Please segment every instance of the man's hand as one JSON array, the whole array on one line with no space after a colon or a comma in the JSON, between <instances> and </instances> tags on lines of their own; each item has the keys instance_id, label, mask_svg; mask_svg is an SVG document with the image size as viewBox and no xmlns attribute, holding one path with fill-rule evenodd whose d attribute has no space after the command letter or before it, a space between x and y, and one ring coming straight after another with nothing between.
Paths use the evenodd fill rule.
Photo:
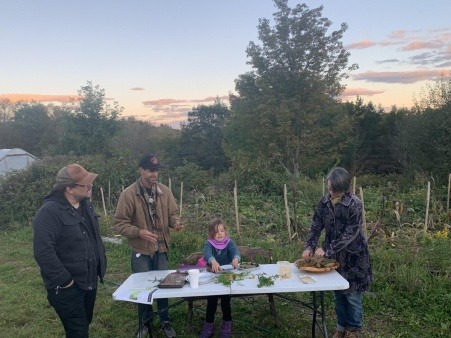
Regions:
<instances>
[{"instance_id":1,"label":"man's hand","mask_svg":"<svg viewBox=\"0 0 451 338\"><path fill-rule=\"evenodd\" d=\"M174 230L177 232L178 232L184 229L184 225L183 224L179 222L180 223L176 223L174 226Z\"/></svg>"},{"instance_id":2,"label":"man's hand","mask_svg":"<svg viewBox=\"0 0 451 338\"><path fill-rule=\"evenodd\" d=\"M147 230L141 229L139 231L139 237L154 244L157 244L157 235Z\"/></svg>"}]
</instances>

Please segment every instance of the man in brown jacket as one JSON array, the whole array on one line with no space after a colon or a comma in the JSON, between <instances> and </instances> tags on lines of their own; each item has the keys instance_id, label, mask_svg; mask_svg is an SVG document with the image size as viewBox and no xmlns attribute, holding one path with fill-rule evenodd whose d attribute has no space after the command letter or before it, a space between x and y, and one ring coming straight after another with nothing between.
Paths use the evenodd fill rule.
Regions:
<instances>
[{"instance_id":1,"label":"man in brown jacket","mask_svg":"<svg viewBox=\"0 0 451 338\"><path fill-rule=\"evenodd\" d=\"M132 251L131 264L133 273L155 270L168 270L168 253L170 241L170 227L179 232L183 229L183 225L180 221L178 207L171 191L168 187L158 182L158 174L162 165L158 157L152 154L143 156L139 164L140 178L121 193L117 205L115 217L115 225L117 233L127 238ZM167 337L174 337L177 335L169 323L168 306L168 299L157 299L158 312L162 330ZM142 336L148 331L153 317L152 305L139 304L139 315L145 325L140 328Z\"/></svg>"}]
</instances>

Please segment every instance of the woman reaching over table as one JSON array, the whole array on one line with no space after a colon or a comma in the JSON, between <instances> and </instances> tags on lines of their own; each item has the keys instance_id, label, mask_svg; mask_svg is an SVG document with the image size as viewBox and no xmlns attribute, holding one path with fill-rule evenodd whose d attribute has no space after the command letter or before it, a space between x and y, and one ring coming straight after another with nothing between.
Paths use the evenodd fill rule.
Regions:
<instances>
[{"instance_id":1,"label":"woman reaching over table","mask_svg":"<svg viewBox=\"0 0 451 338\"><path fill-rule=\"evenodd\" d=\"M371 263L367 242L361 228L362 220L362 203L358 197L350 192L350 175L344 168L336 167L327 176L328 193L322 197L318 204L311 223L310 234L306 242L302 258L308 262L313 255L317 258L329 258L336 259L339 263L338 271L349 283L349 289L335 291L334 301L337 320L336 330L332 338L350 338L359 337L362 328L363 314L361 297L363 292L367 290L373 278ZM318 241L323 230L325 230L324 242L318 247Z\"/></svg>"},{"instance_id":2,"label":"woman reaching over table","mask_svg":"<svg viewBox=\"0 0 451 338\"><path fill-rule=\"evenodd\" d=\"M213 272L217 272L221 269L221 265L231 264L233 268L237 268L241 257L238 249L234 241L228 236L228 232L225 224L221 219L215 218L210 223L207 228L208 238L204 246L204 260L210 265ZM223 321L221 327L220 337L225 338L231 337L232 318L231 311L231 295L222 295L220 296L207 296L207 303L206 318L200 338L208 338L213 336L215 328L214 323L214 319L217 307L218 298L221 298L221 308L223 316Z\"/></svg>"}]
</instances>

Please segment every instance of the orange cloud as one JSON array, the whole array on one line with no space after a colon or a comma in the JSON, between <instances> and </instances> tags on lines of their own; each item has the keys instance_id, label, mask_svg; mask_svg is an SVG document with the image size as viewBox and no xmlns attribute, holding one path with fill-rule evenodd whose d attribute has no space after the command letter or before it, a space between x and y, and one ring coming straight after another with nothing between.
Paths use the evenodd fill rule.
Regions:
<instances>
[{"instance_id":1,"label":"orange cloud","mask_svg":"<svg viewBox=\"0 0 451 338\"><path fill-rule=\"evenodd\" d=\"M37 102L48 103L52 102L67 103L71 102L75 100L76 102L79 98L78 95L51 95L29 94L0 94L0 100L4 99L9 100L13 103L20 102L18 101L27 102Z\"/></svg>"},{"instance_id":2,"label":"orange cloud","mask_svg":"<svg viewBox=\"0 0 451 338\"><path fill-rule=\"evenodd\" d=\"M422 41L414 41L410 43L400 49L404 51L409 51L421 49L435 49L440 48L444 45L439 41L434 41L430 42Z\"/></svg>"},{"instance_id":3,"label":"orange cloud","mask_svg":"<svg viewBox=\"0 0 451 338\"><path fill-rule=\"evenodd\" d=\"M188 101L184 100L168 99L167 99L157 99L159 100L145 101L142 103L146 106L161 106L173 104L184 103Z\"/></svg>"},{"instance_id":4,"label":"orange cloud","mask_svg":"<svg viewBox=\"0 0 451 338\"><path fill-rule=\"evenodd\" d=\"M413 71L391 72L378 72L370 71L358 74L353 77L356 80L362 80L368 82L397 83L401 83L405 84L409 83L413 83L425 80L433 80L439 77L442 71L438 70L411 70Z\"/></svg>"},{"instance_id":5,"label":"orange cloud","mask_svg":"<svg viewBox=\"0 0 451 338\"><path fill-rule=\"evenodd\" d=\"M347 49L363 49L372 47L376 45L378 43L367 40L362 41L353 43L350 44L345 47Z\"/></svg>"},{"instance_id":6,"label":"orange cloud","mask_svg":"<svg viewBox=\"0 0 451 338\"><path fill-rule=\"evenodd\" d=\"M346 88L344 92L341 96L342 97L361 96L371 96L379 94L382 94L386 91L378 90L371 90L363 88Z\"/></svg>"}]
</instances>

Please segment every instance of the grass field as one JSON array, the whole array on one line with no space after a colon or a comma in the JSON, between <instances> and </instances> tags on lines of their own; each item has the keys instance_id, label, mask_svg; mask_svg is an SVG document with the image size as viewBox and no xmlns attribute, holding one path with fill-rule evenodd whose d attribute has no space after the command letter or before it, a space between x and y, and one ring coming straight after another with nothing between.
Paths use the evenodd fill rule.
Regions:
<instances>
[{"instance_id":1,"label":"grass field","mask_svg":"<svg viewBox=\"0 0 451 338\"><path fill-rule=\"evenodd\" d=\"M447 231L424 235L418 230L408 227L389 236L382 235L373 239L370 245L374 267L375 279L370 291L364 297L364 315L365 337L448 337L451 329L451 276L450 240ZM64 336L63 328L53 309L48 304L40 275L32 254L32 229L27 227L22 229L3 231L0 236L0 337L28 337L43 338ZM137 326L137 309L135 304L112 300L112 294L130 273L130 250L125 240L122 244L105 243L109 262L104 284L99 286L94 318L90 332L91 337L135 337ZM235 337L311 337L310 324L311 314L303 308L276 297L276 306L282 326L276 330L265 297L259 297L256 304L248 304L235 298L232 302ZM243 227L239 235L232 235L238 244L273 248L274 260L286 260L293 261L299 257L303 249L301 243L282 241L283 236L271 236L260 233L261 229L253 227ZM201 250L204 239L203 230L189 224L183 233L173 233L170 258L171 267L175 268L183 257L191 252ZM186 331L186 303L171 309L172 324L180 337L197 337L203 323L204 311L201 307L196 308L192 334ZM333 332L335 321L331 292L326 292L326 302L329 333ZM110 221L106 218L102 226L105 235L112 235L108 225ZM294 295L308 302L310 294ZM218 309L218 323L220 322L220 309ZM154 337L163 337L158 331ZM158 320L153 326L158 329Z\"/></svg>"}]
</instances>

